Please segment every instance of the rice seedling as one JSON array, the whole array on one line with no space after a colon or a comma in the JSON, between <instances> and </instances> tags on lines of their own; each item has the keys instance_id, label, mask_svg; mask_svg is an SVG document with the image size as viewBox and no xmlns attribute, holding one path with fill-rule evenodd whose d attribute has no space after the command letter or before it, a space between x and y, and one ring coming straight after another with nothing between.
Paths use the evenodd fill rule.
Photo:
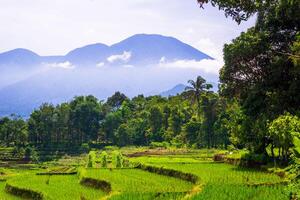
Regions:
<instances>
[{"instance_id":1,"label":"rice seedling","mask_svg":"<svg viewBox=\"0 0 300 200\"><path fill-rule=\"evenodd\" d=\"M51 176L51 180L48 182L48 176L39 176L31 174L26 175L22 175L12 178L7 181L10 185L22 188L38 191L43 193L46 200L68 200L79 199L79 197L83 197L90 200L98 199L101 197L105 196L105 193L102 191L80 185L78 179L76 175L61 175L57 176L55 175Z\"/></svg>"},{"instance_id":2,"label":"rice seedling","mask_svg":"<svg viewBox=\"0 0 300 200\"><path fill-rule=\"evenodd\" d=\"M192 188L192 184L182 180L171 177L159 175L147 172L137 169L111 169L113 170L105 169L88 169L85 176L94 178L109 181L112 185L112 191L118 192L135 193L161 193L170 192L168 193L177 192L187 192Z\"/></svg>"}]
</instances>

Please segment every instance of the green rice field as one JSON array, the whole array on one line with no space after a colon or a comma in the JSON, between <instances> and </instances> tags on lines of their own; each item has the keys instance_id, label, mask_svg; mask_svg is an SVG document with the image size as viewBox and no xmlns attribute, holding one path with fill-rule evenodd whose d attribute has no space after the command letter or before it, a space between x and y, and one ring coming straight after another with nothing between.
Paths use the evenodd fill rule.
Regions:
<instances>
[{"instance_id":1,"label":"green rice field","mask_svg":"<svg viewBox=\"0 0 300 200\"><path fill-rule=\"evenodd\" d=\"M154 199L167 200L169 199L174 200L189 199L200 200L204 199L213 200L229 200L233 199L238 200L289 200L288 194L285 191L284 179L274 174L252 169L243 168L223 163L212 162L211 154L200 152L193 153L184 153L168 155L144 155L128 158L132 166L124 168L98 168L86 168L81 175L71 174L36 175L37 172L52 172L54 173L74 171L80 167L82 170L83 165L68 167L72 158L68 158L68 161L64 167L63 161L57 162L61 165L46 169L17 169L2 168L0 178L0 200L12 200L33 199L35 198L26 198L8 193L5 189L6 184L19 188L42 193L45 200L103 200L107 199L114 200L150 200ZM161 174L135 168L138 163L148 166L153 166L157 169L171 169L177 171L198 176L198 181L193 183L179 177L166 174ZM87 185L80 184L80 175L98 181L104 181L111 185L111 190L107 191ZM83 163L84 159L77 163ZM46 164L50 166L51 162Z\"/></svg>"}]
</instances>

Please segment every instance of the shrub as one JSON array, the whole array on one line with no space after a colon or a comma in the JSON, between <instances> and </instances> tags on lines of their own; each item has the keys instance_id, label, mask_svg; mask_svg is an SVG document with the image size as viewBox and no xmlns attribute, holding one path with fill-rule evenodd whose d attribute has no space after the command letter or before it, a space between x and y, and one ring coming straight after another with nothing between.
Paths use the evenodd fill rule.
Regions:
<instances>
[{"instance_id":1,"label":"shrub","mask_svg":"<svg viewBox=\"0 0 300 200\"><path fill-rule=\"evenodd\" d=\"M92 168L96 167L95 166L96 155L95 151L90 151L88 155L88 160L87 167Z\"/></svg>"},{"instance_id":2,"label":"shrub","mask_svg":"<svg viewBox=\"0 0 300 200\"><path fill-rule=\"evenodd\" d=\"M80 146L80 151L83 152L88 152L90 148L89 145L90 144L84 143Z\"/></svg>"},{"instance_id":3,"label":"shrub","mask_svg":"<svg viewBox=\"0 0 300 200\"><path fill-rule=\"evenodd\" d=\"M151 148L167 148L171 145L167 142L151 142L150 145Z\"/></svg>"},{"instance_id":4,"label":"shrub","mask_svg":"<svg viewBox=\"0 0 300 200\"><path fill-rule=\"evenodd\" d=\"M216 161L224 161L225 155L226 154L216 154L213 156L213 160Z\"/></svg>"},{"instance_id":5,"label":"shrub","mask_svg":"<svg viewBox=\"0 0 300 200\"><path fill-rule=\"evenodd\" d=\"M196 183L200 180L199 179L196 175L179 171L173 169L169 169L161 167L152 166L148 165L144 165L139 163L136 167L136 168L144 170L149 172L158 174L162 175L169 176L181 179L195 184Z\"/></svg>"},{"instance_id":6,"label":"shrub","mask_svg":"<svg viewBox=\"0 0 300 200\"><path fill-rule=\"evenodd\" d=\"M38 162L39 158L39 157L36 150L32 147L28 146L29 147L26 147L24 155L24 159L27 161L29 161Z\"/></svg>"},{"instance_id":7,"label":"shrub","mask_svg":"<svg viewBox=\"0 0 300 200\"><path fill-rule=\"evenodd\" d=\"M40 200L44 199L44 197L43 193L37 191L29 190L31 189L20 188L16 186L11 185L7 183L5 187L5 191L11 194L22 197L23 198L38 200Z\"/></svg>"},{"instance_id":8,"label":"shrub","mask_svg":"<svg viewBox=\"0 0 300 200\"><path fill-rule=\"evenodd\" d=\"M116 168L122 168L123 166L123 158L122 154L118 151L114 151L113 156L114 154L113 159L114 157L113 161L114 159L114 164Z\"/></svg>"},{"instance_id":9,"label":"shrub","mask_svg":"<svg viewBox=\"0 0 300 200\"><path fill-rule=\"evenodd\" d=\"M112 188L111 190L111 184L109 182L102 180L100 180L88 177L84 177L80 180L80 184L90 187L92 187L96 189L100 189L108 193L111 192Z\"/></svg>"},{"instance_id":10,"label":"shrub","mask_svg":"<svg viewBox=\"0 0 300 200\"><path fill-rule=\"evenodd\" d=\"M107 155L106 151L102 151L100 156L101 158L101 167L106 168L107 168L107 161L108 153Z\"/></svg>"}]
</instances>

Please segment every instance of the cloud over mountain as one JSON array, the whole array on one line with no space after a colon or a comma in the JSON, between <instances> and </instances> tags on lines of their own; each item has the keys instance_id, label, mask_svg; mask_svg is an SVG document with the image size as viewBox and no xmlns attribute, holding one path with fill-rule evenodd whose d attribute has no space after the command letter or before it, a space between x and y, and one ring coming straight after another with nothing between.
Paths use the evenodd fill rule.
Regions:
<instances>
[{"instance_id":1,"label":"cloud over mountain","mask_svg":"<svg viewBox=\"0 0 300 200\"><path fill-rule=\"evenodd\" d=\"M0 104L0 115L7 115L11 113L17 113L25 116L42 103L44 102L57 103L69 100L76 95L85 95L92 94L101 99L105 99L116 91L121 91L130 97L140 94L151 95L158 94L170 88L179 83L185 83L188 79L192 79L198 75L201 75L211 82L218 82L218 71L222 64L217 60L189 45L182 42L175 38L152 34L137 34L110 46L100 43L89 45L72 50L67 55L53 56L41 56L29 50L23 49L18 49L0 54L0 81Z\"/></svg>"}]
</instances>

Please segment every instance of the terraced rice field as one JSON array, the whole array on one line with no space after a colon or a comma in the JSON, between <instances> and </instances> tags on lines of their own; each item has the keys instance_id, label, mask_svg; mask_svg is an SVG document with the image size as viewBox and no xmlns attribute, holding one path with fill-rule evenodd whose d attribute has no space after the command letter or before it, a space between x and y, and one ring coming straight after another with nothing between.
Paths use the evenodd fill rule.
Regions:
<instances>
[{"instance_id":1,"label":"terraced rice field","mask_svg":"<svg viewBox=\"0 0 300 200\"><path fill-rule=\"evenodd\" d=\"M202 191L191 199L231 200L229 199L241 200L247 199L256 200L262 200L266 199L271 200L280 200L289 199L284 190L284 186L280 184L276 186L250 186L257 184L263 184L278 183L284 180L273 174L263 172L251 169L240 168L232 165L221 163L216 163L205 161L200 161L192 158L174 158L174 156L167 156L163 158L160 156L151 156L149 157L142 157L130 159L133 161L138 161L161 167L172 169L194 174L198 176L202 185Z\"/></svg>"},{"instance_id":2,"label":"terraced rice field","mask_svg":"<svg viewBox=\"0 0 300 200\"><path fill-rule=\"evenodd\" d=\"M169 174L163 175L134 168L111 169L97 168L92 169L90 168L83 170L82 176L88 178L104 181L110 184L111 188L110 192L80 184L80 176L71 173L67 175L62 174L72 172L77 168L65 166L36 170L13 170L3 169L2 180L0 183L0 200L21 200L25 198L14 196L5 192L5 183L16 187L40 192L44 194L45 200L102 200L106 199L115 200L177 200L181 199L206 200L279 200L288 200L289 198L285 190L285 185L275 183L281 183L283 179L273 174L251 169L242 168L224 163L214 163L208 155L200 154L180 155L149 155L130 158L131 163L140 163L157 167L156 169L172 169L177 171L196 175L200 179L195 184L183 180L178 177L173 177ZM41 171L54 173L54 174L35 175L36 173ZM62 173L59 176L55 173Z\"/></svg>"},{"instance_id":3,"label":"terraced rice field","mask_svg":"<svg viewBox=\"0 0 300 200\"><path fill-rule=\"evenodd\" d=\"M112 170L106 169L88 169L85 176L108 181L112 184L112 191L118 195L115 196L111 199L132 199L133 196L136 199L172 199L176 198L177 199L183 197L186 193L190 191L193 186L191 183L175 178L151 173L137 169L116 169Z\"/></svg>"},{"instance_id":4,"label":"terraced rice field","mask_svg":"<svg viewBox=\"0 0 300 200\"><path fill-rule=\"evenodd\" d=\"M22 175L12 178L7 181L10 185L15 186L21 188L30 189L34 191L42 192L45 196L45 200L73 200L82 198L83 199L87 199L94 200L99 199L106 194L102 191L80 185L77 175L62 175L44 176L29 174L27 175Z\"/></svg>"}]
</instances>

